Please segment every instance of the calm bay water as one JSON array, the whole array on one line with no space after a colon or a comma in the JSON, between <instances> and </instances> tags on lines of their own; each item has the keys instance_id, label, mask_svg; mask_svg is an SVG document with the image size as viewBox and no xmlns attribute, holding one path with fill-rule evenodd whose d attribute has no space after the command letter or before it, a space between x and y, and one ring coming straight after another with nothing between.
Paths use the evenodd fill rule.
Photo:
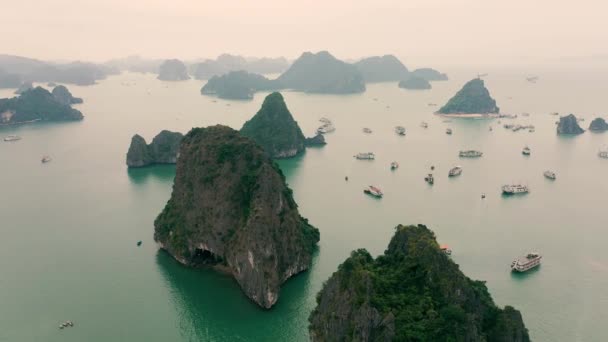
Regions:
<instances>
[{"instance_id":1,"label":"calm bay water","mask_svg":"<svg viewBox=\"0 0 608 342\"><path fill-rule=\"evenodd\" d=\"M433 91L404 91L391 84L372 84L364 94L347 96L314 95L284 92L287 105L307 135L312 135L323 115L333 120L338 130L326 136L328 146L309 150L300 158L279 161L302 212L321 232L320 247L311 270L285 283L277 307L265 312L250 302L230 278L208 271L183 268L153 243L153 221L170 196L175 167L166 166L127 171L124 160L132 134L139 133L149 141L162 129L186 132L191 128L221 123L237 129L257 111L266 93L248 102L216 100L199 95L200 81L164 83L149 75L123 74L89 87L68 87L86 102L78 107L86 117L78 123L34 124L0 129L0 137L16 133L24 138L16 143L0 143L1 176L0 185L0 341L308 341L307 318L315 303L315 295L329 276L354 248L367 248L374 256L383 252L397 224L424 223L434 230L440 243L450 244L454 259L469 277L484 280L498 305L510 304L521 310L534 341L604 341L608 339L608 270L606 208L608 161L597 158L598 147L608 144L608 134L586 134L576 137L557 137L552 112L573 112L585 118L584 129L598 113L607 117L605 74L564 70L541 73L538 84L526 83L523 71L491 72L485 81L503 112L529 112L531 116L501 121L536 125L536 133L506 131L494 120L453 119L448 123L430 113L437 109L426 103L442 104L476 73L454 70L449 82L435 82ZM513 258L529 250L537 250L545 256L542 268L523 276L511 275L508 266ZM522 181L530 186L531 194L507 199L500 195L501 184ZM374 183L386 192L382 201L363 196L364 187ZM484 158L463 161L456 155L460 149L482 149ZM355 161L352 155L368 151L377 153L374 162ZM422 180L431 165L435 165L436 184L431 187ZM447 179L448 168L460 164L465 169L460 177ZM555 170L558 178L554 183L542 177L545 169ZM395 124L407 127L406 138L393 133ZM58 324L73 319L75 327L59 331ZM49 153L54 161L42 166L39 157ZM533 156L525 158L520 151L527 143ZM402 167L392 173L388 166L395 159ZM0 97L12 96L12 91L0 89ZM372 128L373 135L362 134L362 127ZM447 126L454 130L452 137L445 134ZM427 130L419 126L423 120L430 124Z\"/></svg>"}]
</instances>

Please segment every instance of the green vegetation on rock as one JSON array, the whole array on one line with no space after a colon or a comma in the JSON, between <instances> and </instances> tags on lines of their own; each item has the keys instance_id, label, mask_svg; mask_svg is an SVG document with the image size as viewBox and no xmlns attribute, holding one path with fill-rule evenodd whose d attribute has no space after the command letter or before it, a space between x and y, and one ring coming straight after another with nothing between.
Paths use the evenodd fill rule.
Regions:
<instances>
[{"instance_id":1,"label":"green vegetation on rock","mask_svg":"<svg viewBox=\"0 0 608 342\"><path fill-rule=\"evenodd\" d=\"M579 126L577 118L572 114L566 115L568 116L561 117L557 127L557 134L564 135L576 135L584 133L584 130Z\"/></svg>"},{"instance_id":2,"label":"green vegetation on rock","mask_svg":"<svg viewBox=\"0 0 608 342\"><path fill-rule=\"evenodd\" d=\"M251 138L274 158L283 158L292 157L304 151L305 149L305 138L300 128L289 111L281 94L276 92L267 96L264 101L261 108L252 119L248 120L243 126L240 131L241 135Z\"/></svg>"},{"instance_id":3,"label":"green vegetation on rock","mask_svg":"<svg viewBox=\"0 0 608 342\"><path fill-rule=\"evenodd\" d=\"M308 52L303 53L277 80L281 88L285 88L312 93L343 94L364 92L366 88L362 75L356 67L337 59L325 50L315 54Z\"/></svg>"},{"instance_id":4,"label":"green vegetation on rock","mask_svg":"<svg viewBox=\"0 0 608 342\"><path fill-rule=\"evenodd\" d=\"M234 71L220 76L214 76L202 87L201 92L202 94L211 95L215 95L220 98L229 99L252 99L255 92L262 90L272 90L275 84L276 83L258 74L249 73L245 71Z\"/></svg>"},{"instance_id":5,"label":"green vegetation on rock","mask_svg":"<svg viewBox=\"0 0 608 342\"><path fill-rule=\"evenodd\" d=\"M422 78L418 77L408 77L408 78L399 82L398 86L401 88L413 90L422 90L431 89L431 84L426 80Z\"/></svg>"},{"instance_id":6,"label":"green vegetation on rock","mask_svg":"<svg viewBox=\"0 0 608 342\"><path fill-rule=\"evenodd\" d=\"M8 99L0 99L0 124L11 124L35 121L70 121L83 119L82 113L59 101L47 90L41 87L37 87L26 91L19 96Z\"/></svg>"},{"instance_id":7,"label":"green vegetation on rock","mask_svg":"<svg viewBox=\"0 0 608 342\"><path fill-rule=\"evenodd\" d=\"M522 342L529 341L529 336L519 312L511 307L499 308L495 305L484 283L472 280L465 276L451 259L441 251L433 233L425 226L403 226L399 225L384 254L375 259L364 249L354 251L324 285L317 297L317 306L310 316L310 332L312 341L489 341Z\"/></svg>"},{"instance_id":8,"label":"green vegetation on rock","mask_svg":"<svg viewBox=\"0 0 608 342\"><path fill-rule=\"evenodd\" d=\"M483 80L479 78L475 78L464 85L462 89L457 92L438 112L442 114L485 114L498 113L499 109L496 105L496 101L491 97L485 85Z\"/></svg>"},{"instance_id":9,"label":"green vegetation on rock","mask_svg":"<svg viewBox=\"0 0 608 342\"><path fill-rule=\"evenodd\" d=\"M136 134L132 138L130 146L127 154L126 161L128 167L142 167L154 164L175 164L179 155L179 148L183 135L178 132L174 132L163 130L158 135L153 138L152 143L148 145L143 137Z\"/></svg>"},{"instance_id":10,"label":"green vegetation on rock","mask_svg":"<svg viewBox=\"0 0 608 342\"><path fill-rule=\"evenodd\" d=\"M178 261L189 266L207 265L217 267L231 274L248 297L263 308L271 308L279 298L280 285L292 276L307 269L311 266L313 252L319 239L319 231L299 215L291 190L286 185L285 178L278 167L264 150L252 140L225 126L192 129L182 140L172 195L165 207L155 221L154 239Z\"/></svg>"}]
</instances>

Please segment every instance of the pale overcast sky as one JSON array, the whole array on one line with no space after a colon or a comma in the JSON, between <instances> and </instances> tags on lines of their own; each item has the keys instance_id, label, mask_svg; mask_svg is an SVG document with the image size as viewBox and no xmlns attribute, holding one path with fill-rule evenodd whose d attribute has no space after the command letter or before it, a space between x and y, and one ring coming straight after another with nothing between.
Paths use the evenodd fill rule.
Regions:
<instances>
[{"instance_id":1,"label":"pale overcast sky","mask_svg":"<svg viewBox=\"0 0 608 342\"><path fill-rule=\"evenodd\" d=\"M201 57L214 57L224 52L254 56L283 56L294 58L304 51L328 50L339 58L354 58L370 55L393 53L409 64L486 64L519 63L572 56L608 55L608 1L592 0L567 1L563 0L326 0L291 1L287 0L65 0L0 0L1 45L0 52L44 59L74 59L98 61L135 54L147 57L191 59Z\"/></svg>"}]
</instances>

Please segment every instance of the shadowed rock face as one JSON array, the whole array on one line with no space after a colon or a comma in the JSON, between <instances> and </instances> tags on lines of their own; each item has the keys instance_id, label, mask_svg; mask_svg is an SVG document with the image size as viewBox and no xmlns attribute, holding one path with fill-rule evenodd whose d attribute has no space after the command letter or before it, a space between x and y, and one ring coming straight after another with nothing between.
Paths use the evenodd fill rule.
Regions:
<instances>
[{"instance_id":1,"label":"shadowed rock face","mask_svg":"<svg viewBox=\"0 0 608 342\"><path fill-rule=\"evenodd\" d=\"M453 261L441 251L433 233L424 226L403 226L399 225L384 254L375 259L364 249L353 251L350 256L326 282L317 297L317 306L310 316L310 333L312 341L487 341L528 342L529 337L520 313L511 307L499 308L494 304L484 283L467 278Z\"/></svg>"},{"instance_id":2,"label":"shadowed rock face","mask_svg":"<svg viewBox=\"0 0 608 342\"><path fill-rule=\"evenodd\" d=\"M175 59L171 59L165 61L160 65L158 79L166 81L179 81L186 80L190 79L185 64L179 60Z\"/></svg>"},{"instance_id":3,"label":"shadowed rock face","mask_svg":"<svg viewBox=\"0 0 608 342\"><path fill-rule=\"evenodd\" d=\"M52 92L53 97L59 102L68 105L75 104L79 104L83 102L82 98L77 98L72 96L72 95L66 87L62 85L61 85L54 87L54 88Z\"/></svg>"},{"instance_id":4,"label":"shadowed rock face","mask_svg":"<svg viewBox=\"0 0 608 342\"><path fill-rule=\"evenodd\" d=\"M476 78L466 83L461 90L460 90L437 112L443 114L479 114L498 113L499 109L496 105L496 101L491 97L489 92L485 86L484 82L481 78Z\"/></svg>"},{"instance_id":5,"label":"shadowed rock face","mask_svg":"<svg viewBox=\"0 0 608 342\"><path fill-rule=\"evenodd\" d=\"M274 158L287 158L295 156L305 150L305 138L300 128L289 111L281 94L276 92L267 96L264 101L261 108L254 117L245 123L240 131L242 135L250 138L256 142Z\"/></svg>"},{"instance_id":6,"label":"shadowed rock face","mask_svg":"<svg viewBox=\"0 0 608 342\"><path fill-rule=\"evenodd\" d=\"M591 131L598 132L603 132L608 130L608 123L602 118L595 118L591 123L589 127L590 132Z\"/></svg>"},{"instance_id":7,"label":"shadowed rock face","mask_svg":"<svg viewBox=\"0 0 608 342\"><path fill-rule=\"evenodd\" d=\"M131 168L148 166L154 164L175 164L179 155L179 146L183 136L181 133L166 131L168 130L163 130L153 139L152 143L148 145L143 137L136 134L132 138L130 146L127 154L126 161L127 165Z\"/></svg>"},{"instance_id":8,"label":"shadowed rock face","mask_svg":"<svg viewBox=\"0 0 608 342\"><path fill-rule=\"evenodd\" d=\"M326 145L326 142L323 134L318 134L311 138L306 138L305 143L305 144L307 147L318 146L322 146Z\"/></svg>"},{"instance_id":9,"label":"shadowed rock face","mask_svg":"<svg viewBox=\"0 0 608 342\"><path fill-rule=\"evenodd\" d=\"M296 204L280 170L265 151L252 140L225 126L192 129L184 138L181 144L172 194L164 209L155 221L155 240L178 261L187 266L209 265L219 268L233 276L247 296L263 308L271 308L279 298L280 285L290 277L310 267L313 251L319 239L319 232L299 215Z\"/></svg>"},{"instance_id":10,"label":"shadowed rock face","mask_svg":"<svg viewBox=\"0 0 608 342\"><path fill-rule=\"evenodd\" d=\"M278 84L278 88L284 88L313 93L343 94L354 93L359 93L365 91L365 84L362 75L356 67L337 59L326 51L322 51L316 54L308 52L303 53L277 80Z\"/></svg>"},{"instance_id":11,"label":"shadowed rock face","mask_svg":"<svg viewBox=\"0 0 608 342\"><path fill-rule=\"evenodd\" d=\"M557 129L557 134L564 135L576 135L584 133L584 131L579 125L576 117L572 114L568 115L560 118Z\"/></svg>"}]
</instances>

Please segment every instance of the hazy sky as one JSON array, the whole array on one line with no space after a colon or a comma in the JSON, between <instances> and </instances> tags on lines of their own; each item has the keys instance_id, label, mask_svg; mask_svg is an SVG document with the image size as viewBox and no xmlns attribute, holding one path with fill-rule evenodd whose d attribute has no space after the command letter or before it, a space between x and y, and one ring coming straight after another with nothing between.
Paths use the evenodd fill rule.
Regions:
<instances>
[{"instance_id":1,"label":"hazy sky","mask_svg":"<svg viewBox=\"0 0 608 342\"><path fill-rule=\"evenodd\" d=\"M2 26L0 52L44 59L77 59L98 61L135 54L148 57L189 59L201 57L214 57L223 52L255 56L277 56L296 57L303 51L328 50L339 58L356 58L361 56L390 53L397 55L408 65L441 64L495 64L545 60L566 56L608 55L608 1L602 0L372 0L309 0L305 1L275 0L44 0L0 0L0 22Z\"/></svg>"}]
</instances>

